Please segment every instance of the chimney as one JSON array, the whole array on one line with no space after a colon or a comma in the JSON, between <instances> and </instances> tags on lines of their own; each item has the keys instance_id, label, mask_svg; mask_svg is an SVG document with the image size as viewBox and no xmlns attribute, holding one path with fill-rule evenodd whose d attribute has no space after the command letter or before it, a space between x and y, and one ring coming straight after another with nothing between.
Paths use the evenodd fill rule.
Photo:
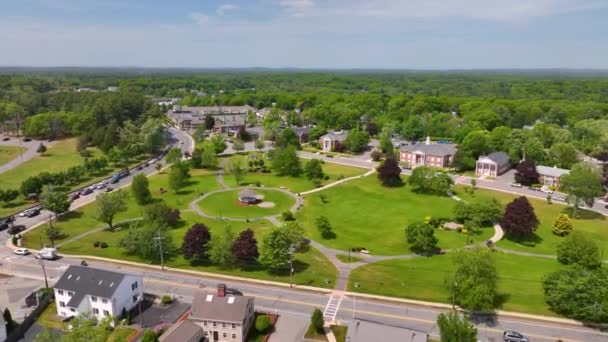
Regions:
<instances>
[{"instance_id":1,"label":"chimney","mask_svg":"<svg viewBox=\"0 0 608 342\"><path fill-rule=\"evenodd\" d=\"M431 144L430 137L431 136L427 136L426 143L426 145L430 145Z\"/></svg>"},{"instance_id":2,"label":"chimney","mask_svg":"<svg viewBox=\"0 0 608 342\"><path fill-rule=\"evenodd\" d=\"M224 284L218 284L217 289L217 296L220 297L224 297L226 292L226 285Z\"/></svg>"}]
</instances>

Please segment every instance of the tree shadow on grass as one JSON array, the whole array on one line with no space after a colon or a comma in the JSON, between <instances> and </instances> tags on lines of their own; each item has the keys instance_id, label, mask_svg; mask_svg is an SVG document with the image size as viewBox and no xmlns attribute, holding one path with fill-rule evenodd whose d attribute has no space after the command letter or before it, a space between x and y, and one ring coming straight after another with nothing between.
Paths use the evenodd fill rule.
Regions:
<instances>
[{"instance_id":1,"label":"tree shadow on grass","mask_svg":"<svg viewBox=\"0 0 608 342\"><path fill-rule=\"evenodd\" d=\"M2 208L8 209L17 207L22 206L27 204L27 202L23 200L19 201L15 201L6 203L2 205Z\"/></svg>"},{"instance_id":2,"label":"tree shadow on grass","mask_svg":"<svg viewBox=\"0 0 608 342\"><path fill-rule=\"evenodd\" d=\"M589 210L579 208L576 213L576 214L575 218L572 214L573 212L573 207L567 207L562 210L561 214L566 214L569 216L579 220L606 220L605 216L597 212Z\"/></svg>"},{"instance_id":3,"label":"tree shadow on grass","mask_svg":"<svg viewBox=\"0 0 608 342\"><path fill-rule=\"evenodd\" d=\"M82 212L78 211L71 211L64 213L57 217L59 222L64 222L69 221L73 219L77 219L81 218L84 214Z\"/></svg>"},{"instance_id":4,"label":"tree shadow on grass","mask_svg":"<svg viewBox=\"0 0 608 342\"><path fill-rule=\"evenodd\" d=\"M513 242L529 247L534 247L539 244L543 242L543 238L534 233L527 236L515 237L517 236L506 235L506 239Z\"/></svg>"}]
</instances>

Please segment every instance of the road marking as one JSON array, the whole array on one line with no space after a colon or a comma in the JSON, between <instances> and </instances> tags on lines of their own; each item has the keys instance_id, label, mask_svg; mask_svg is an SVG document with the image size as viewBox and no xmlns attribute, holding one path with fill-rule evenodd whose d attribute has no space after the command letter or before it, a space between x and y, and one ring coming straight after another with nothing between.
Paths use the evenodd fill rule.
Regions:
<instances>
[{"instance_id":1,"label":"road marking","mask_svg":"<svg viewBox=\"0 0 608 342\"><path fill-rule=\"evenodd\" d=\"M405 321L412 321L434 325L436 322L432 320L418 318L392 314L388 314L370 311L359 310L355 310L355 314L361 314L397 319ZM318 307L317 304L282 298L262 295L250 294L244 293L248 295L265 300L281 302L312 307ZM183 287L195 289L200 289L200 287L195 285L174 283L174 282L155 279L146 279L146 281L159 283L179 287ZM558 337L554 337L532 334L527 334L527 336L548 341L554 341L558 339ZM502 334L503 330L479 326L476 329L483 331L500 334ZM584 342L579 340L565 339L561 338L561 341L566 342ZM560 327L561 329L568 330L574 330L567 327ZM591 331L580 331L589 334L595 334ZM601 333L596 333L599 335L604 335ZM523 323L530 324L530 323L523 322Z\"/></svg>"},{"instance_id":2,"label":"road marking","mask_svg":"<svg viewBox=\"0 0 608 342\"><path fill-rule=\"evenodd\" d=\"M323 317L329 320L330 321L334 321L339 310L343 297L341 296L336 296L332 295L329 300L327 304L323 313Z\"/></svg>"}]
</instances>

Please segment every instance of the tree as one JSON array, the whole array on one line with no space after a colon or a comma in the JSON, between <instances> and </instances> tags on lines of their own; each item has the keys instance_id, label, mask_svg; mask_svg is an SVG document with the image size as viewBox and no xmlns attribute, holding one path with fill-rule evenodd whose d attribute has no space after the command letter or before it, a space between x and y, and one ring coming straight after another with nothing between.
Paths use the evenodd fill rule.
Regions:
<instances>
[{"instance_id":1,"label":"tree","mask_svg":"<svg viewBox=\"0 0 608 342\"><path fill-rule=\"evenodd\" d=\"M553 234L560 236L565 236L571 233L574 227L568 215L566 214L560 214L554 222L552 230Z\"/></svg>"},{"instance_id":2,"label":"tree","mask_svg":"<svg viewBox=\"0 0 608 342\"><path fill-rule=\"evenodd\" d=\"M263 334L267 332L272 326L269 316L264 314L265 315L258 315L255 320L255 327L257 331Z\"/></svg>"},{"instance_id":3,"label":"tree","mask_svg":"<svg viewBox=\"0 0 608 342\"><path fill-rule=\"evenodd\" d=\"M380 135L379 148L384 154L388 154L392 155L394 152L394 146L391 140L391 131L386 129L383 129L381 134Z\"/></svg>"},{"instance_id":4,"label":"tree","mask_svg":"<svg viewBox=\"0 0 608 342\"><path fill-rule=\"evenodd\" d=\"M292 244L292 240L289 234L285 229L276 228L264 237L260 251L259 262L264 266L275 272L284 269L289 265L290 255L290 248Z\"/></svg>"},{"instance_id":5,"label":"tree","mask_svg":"<svg viewBox=\"0 0 608 342\"><path fill-rule=\"evenodd\" d=\"M468 310L483 311L490 311L494 309L496 304L497 282L498 277L494 258L490 249L476 248L460 250L455 253L454 262L455 267L453 277L446 282L456 304Z\"/></svg>"},{"instance_id":6,"label":"tree","mask_svg":"<svg viewBox=\"0 0 608 342\"><path fill-rule=\"evenodd\" d=\"M206 115L204 118L204 127L208 130L210 130L214 128L215 124L215 118L211 115Z\"/></svg>"},{"instance_id":7,"label":"tree","mask_svg":"<svg viewBox=\"0 0 608 342\"><path fill-rule=\"evenodd\" d=\"M208 250L209 258L212 262L218 265L223 268L227 268L232 267L235 263L235 258L232 252L232 246L235 240L235 237L231 227L228 225L221 234L217 234L212 237L210 241Z\"/></svg>"},{"instance_id":8,"label":"tree","mask_svg":"<svg viewBox=\"0 0 608 342\"><path fill-rule=\"evenodd\" d=\"M36 152L40 154L44 154L47 150L47 147L42 143L40 143L36 151Z\"/></svg>"},{"instance_id":9,"label":"tree","mask_svg":"<svg viewBox=\"0 0 608 342\"><path fill-rule=\"evenodd\" d=\"M11 334L17 326L17 324L12 318L11 312L10 312L9 308L5 308L3 312L4 324L5 322L7 336Z\"/></svg>"},{"instance_id":10,"label":"tree","mask_svg":"<svg viewBox=\"0 0 608 342\"><path fill-rule=\"evenodd\" d=\"M558 167L562 168L569 169L578 161L578 152L572 144L568 143L557 143L550 147L549 153L549 157L551 162Z\"/></svg>"},{"instance_id":11,"label":"tree","mask_svg":"<svg viewBox=\"0 0 608 342\"><path fill-rule=\"evenodd\" d=\"M49 225L45 230L45 233L49 241L51 242L51 246L54 247L54 242L59 239L63 237L63 234L62 230L58 227L53 225Z\"/></svg>"},{"instance_id":12,"label":"tree","mask_svg":"<svg viewBox=\"0 0 608 342\"><path fill-rule=\"evenodd\" d=\"M409 225L406 229L407 242L412 250L417 253L422 254L432 254L437 251L437 246L438 240L434 234L434 227L426 222L414 222Z\"/></svg>"},{"instance_id":13,"label":"tree","mask_svg":"<svg viewBox=\"0 0 608 342\"><path fill-rule=\"evenodd\" d=\"M201 146L202 150L201 163L202 167L209 169L217 168L218 164L215 148L212 142L206 141Z\"/></svg>"},{"instance_id":14,"label":"tree","mask_svg":"<svg viewBox=\"0 0 608 342\"><path fill-rule=\"evenodd\" d=\"M564 175L560 178L561 188L564 192L568 194L567 201L573 205L572 217L576 217L577 210L581 202L589 206L593 205L595 198L603 194L602 179L598 171L591 165L584 163L578 163L573 166L569 174Z\"/></svg>"},{"instance_id":15,"label":"tree","mask_svg":"<svg viewBox=\"0 0 608 342\"><path fill-rule=\"evenodd\" d=\"M173 254L176 249L173 242L172 235L167 233L168 228L164 222L158 221L149 221L145 219L143 222L131 224L126 234L120 242L120 246L126 249L127 253L138 256L147 261L158 263L160 260L160 244L161 242L165 258Z\"/></svg>"},{"instance_id":16,"label":"tree","mask_svg":"<svg viewBox=\"0 0 608 342\"><path fill-rule=\"evenodd\" d=\"M320 180L324 178L325 176L323 172L321 161L318 159L311 159L310 161L306 163L305 167L304 172L307 178L311 180Z\"/></svg>"},{"instance_id":17,"label":"tree","mask_svg":"<svg viewBox=\"0 0 608 342\"><path fill-rule=\"evenodd\" d=\"M242 158L234 157L236 158L230 158L226 167L226 171L231 174L232 174L237 185L239 185L242 181L247 171L244 161Z\"/></svg>"},{"instance_id":18,"label":"tree","mask_svg":"<svg viewBox=\"0 0 608 342\"><path fill-rule=\"evenodd\" d=\"M171 189L176 193L181 189L187 185L188 179L190 177L189 172L189 165L182 161L178 161L173 164L170 169L169 174L168 184Z\"/></svg>"},{"instance_id":19,"label":"tree","mask_svg":"<svg viewBox=\"0 0 608 342\"><path fill-rule=\"evenodd\" d=\"M567 265L572 265L576 264L589 269L600 267L602 263L600 250L597 244L588 236L581 232L574 232L557 246L557 258L560 263Z\"/></svg>"},{"instance_id":20,"label":"tree","mask_svg":"<svg viewBox=\"0 0 608 342\"><path fill-rule=\"evenodd\" d=\"M500 223L501 227L506 231L506 233L515 237L521 237L532 234L536 230L539 225L539 221L534 212L534 209L525 196L521 196L516 198L506 206L504 215Z\"/></svg>"},{"instance_id":21,"label":"tree","mask_svg":"<svg viewBox=\"0 0 608 342\"><path fill-rule=\"evenodd\" d=\"M291 242L291 246L294 247L294 251L298 251L302 249L306 242L304 235L304 231L302 227L298 223L294 221L286 221L278 228L283 231L289 238Z\"/></svg>"},{"instance_id":22,"label":"tree","mask_svg":"<svg viewBox=\"0 0 608 342\"><path fill-rule=\"evenodd\" d=\"M42 192L43 184L39 176L33 176L28 178L22 182L20 187L20 191L26 198L31 194L39 194Z\"/></svg>"},{"instance_id":23,"label":"tree","mask_svg":"<svg viewBox=\"0 0 608 342\"><path fill-rule=\"evenodd\" d=\"M440 314L437 319L437 323L440 333L440 342L477 342L477 330L474 325L470 322L466 316L461 316L455 311L452 311Z\"/></svg>"},{"instance_id":24,"label":"tree","mask_svg":"<svg viewBox=\"0 0 608 342\"><path fill-rule=\"evenodd\" d=\"M182 152L180 148L174 147L169 150L165 158L166 162L169 164L173 164L181 160L182 158Z\"/></svg>"},{"instance_id":25,"label":"tree","mask_svg":"<svg viewBox=\"0 0 608 342\"><path fill-rule=\"evenodd\" d=\"M549 306L551 310L566 317L586 322L591 322L604 323L608 322L608 269L601 267L591 270L578 266L564 268L545 277L543 281L543 288L546 302Z\"/></svg>"},{"instance_id":26,"label":"tree","mask_svg":"<svg viewBox=\"0 0 608 342\"><path fill-rule=\"evenodd\" d=\"M255 239L254 232L249 228L240 232L238 236L232 245L231 249L232 253L236 260L242 264L251 264L258 258L259 254L257 246L257 240Z\"/></svg>"},{"instance_id":27,"label":"tree","mask_svg":"<svg viewBox=\"0 0 608 342\"><path fill-rule=\"evenodd\" d=\"M255 140L254 145L255 148L260 151L265 147L265 144L263 140L259 138Z\"/></svg>"},{"instance_id":28,"label":"tree","mask_svg":"<svg viewBox=\"0 0 608 342\"><path fill-rule=\"evenodd\" d=\"M105 193L98 195L96 203L97 203L96 216L95 214L96 219L100 221L108 224L110 232L114 229L113 224L114 218L118 213L123 212L127 210L126 197L125 193L122 191L115 191L117 192Z\"/></svg>"},{"instance_id":29,"label":"tree","mask_svg":"<svg viewBox=\"0 0 608 342\"><path fill-rule=\"evenodd\" d=\"M468 203L463 201L458 201L454 209L454 214L456 221L463 223L472 222L477 226L490 225L501 218L503 214L503 209L501 204L494 197L490 200L476 200L478 201Z\"/></svg>"},{"instance_id":30,"label":"tree","mask_svg":"<svg viewBox=\"0 0 608 342\"><path fill-rule=\"evenodd\" d=\"M156 203L149 204L144 207L143 214L143 221L150 224L155 225L160 224L165 226L172 227L176 226L179 222L180 218L180 213L178 209L173 209L169 207L166 203L162 202L154 202Z\"/></svg>"},{"instance_id":31,"label":"tree","mask_svg":"<svg viewBox=\"0 0 608 342\"><path fill-rule=\"evenodd\" d=\"M53 330L49 328L45 328L42 332L36 335L33 341L36 342L61 342L62 340L60 336L56 336L53 332Z\"/></svg>"},{"instance_id":32,"label":"tree","mask_svg":"<svg viewBox=\"0 0 608 342\"><path fill-rule=\"evenodd\" d=\"M42 201L42 205L44 209L50 211L54 214L57 219L57 214L63 213L69 210L70 206L70 201L69 201L67 193L62 191L57 191L51 189L43 196Z\"/></svg>"},{"instance_id":33,"label":"tree","mask_svg":"<svg viewBox=\"0 0 608 342\"><path fill-rule=\"evenodd\" d=\"M311 318L311 325L315 330L318 334L323 332L323 328L324 322L323 314L320 309L316 308L312 311Z\"/></svg>"},{"instance_id":34,"label":"tree","mask_svg":"<svg viewBox=\"0 0 608 342\"><path fill-rule=\"evenodd\" d=\"M11 202L15 200L19 195L19 190L8 189L6 190L0 190L0 201L6 204Z\"/></svg>"},{"instance_id":35,"label":"tree","mask_svg":"<svg viewBox=\"0 0 608 342\"><path fill-rule=\"evenodd\" d=\"M298 149L301 147L299 141L298 137L295 131L291 128L286 128L285 130L284 128L276 139L275 145L279 148L285 148L289 146L292 146Z\"/></svg>"},{"instance_id":36,"label":"tree","mask_svg":"<svg viewBox=\"0 0 608 342\"><path fill-rule=\"evenodd\" d=\"M80 342L84 341L91 342L105 342L108 338L112 330L112 317L107 317L98 322L97 318L90 316L87 314L81 314L74 317L70 322L70 329L63 329L63 335L62 342Z\"/></svg>"},{"instance_id":37,"label":"tree","mask_svg":"<svg viewBox=\"0 0 608 342\"><path fill-rule=\"evenodd\" d=\"M285 148L279 148L275 149L272 158L271 163L272 169L276 172L278 176L291 176L296 177L300 175L302 171L300 160L297 155L296 149L292 146L289 146Z\"/></svg>"},{"instance_id":38,"label":"tree","mask_svg":"<svg viewBox=\"0 0 608 342\"><path fill-rule=\"evenodd\" d=\"M396 159L388 157L377 169L378 178L381 182L383 186L392 187L400 186L404 183L401 178L401 170Z\"/></svg>"},{"instance_id":39,"label":"tree","mask_svg":"<svg viewBox=\"0 0 608 342\"><path fill-rule=\"evenodd\" d=\"M132 181L131 190L134 198L137 204L141 206L150 203L152 199L151 193L149 189L149 182L147 178L144 174L138 174L133 177Z\"/></svg>"},{"instance_id":40,"label":"tree","mask_svg":"<svg viewBox=\"0 0 608 342\"><path fill-rule=\"evenodd\" d=\"M537 172L535 163L531 160L523 160L516 166L515 181L523 185L528 186L539 183L539 173Z\"/></svg>"},{"instance_id":41,"label":"tree","mask_svg":"<svg viewBox=\"0 0 608 342\"><path fill-rule=\"evenodd\" d=\"M419 166L414 169L409 179L409 184L413 186L416 191L439 194L442 195L447 194L453 184L452 178L444 172L440 172L428 166Z\"/></svg>"},{"instance_id":42,"label":"tree","mask_svg":"<svg viewBox=\"0 0 608 342\"><path fill-rule=\"evenodd\" d=\"M344 140L344 146L350 151L355 153L359 153L365 151L369 142L369 136L367 132L358 130L350 130Z\"/></svg>"},{"instance_id":43,"label":"tree","mask_svg":"<svg viewBox=\"0 0 608 342\"><path fill-rule=\"evenodd\" d=\"M227 145L223 137L219 134L215 134L210 140L213 146L215 154L219 154L225 151L227 147Z\"/></svg>"},{"instance_id":44,"label":"tree","mask_svg":"<svg viewBox=\"0 0 608 342\"><path fill-rule=\"evenodd\" d=\"M191 157L190 162L192 168L198 169L203 167L203 151L199 148L195 148L192 153Z\"/></svg>"},{"instance_id":45,"label":"tree","mask_svg":"<svg viewBox=\"0 0 608 342\"><path fill-rule=\"evenodd\" d=\"M210 242L211 236L208 229L205 225L200 223L196 223L188 230L184 236L182 245L181 247L182 253L185 259L190 260L190 259L201 260L206 257L207 244Z\"/></svg>"},{"instance_id":46,"label":"tree","mask_svg":"<svg viewBox=\"0 0 608 342\"><path fill-rule=\"evenodd\" d=\"M332 227L327 217L323 216L320 216L316 218L315 223L318 230L323 238L326 239L332 238L335 235L332 230Z\"/></svg>"},{"instance_id":47,"label":"tree","mask_svg":"<svg viewBox=\"0 0 608 342\"><path fill-rule=\"evenodd\" d=\"M235 139L232 145L233 150L238 151L236 152L240 152L244 150L245 150L245 146L243 141L239 139Z\"/></svg>"}]
</instances>

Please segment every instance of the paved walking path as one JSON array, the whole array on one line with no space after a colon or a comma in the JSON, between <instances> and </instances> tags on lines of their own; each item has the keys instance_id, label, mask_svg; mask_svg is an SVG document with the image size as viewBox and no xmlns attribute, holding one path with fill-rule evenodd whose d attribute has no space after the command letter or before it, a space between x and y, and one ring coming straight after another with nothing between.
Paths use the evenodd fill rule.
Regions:
<instances>
[{"instance_id":1,"label":"paved walking path","mask_svg":"<svg viewBox=\"0 0 608 342\"><path fill-rule=\"evenodd\" d=\"M24 142L19 138L13 137L8 141L0 141L0 145L4 146L21 147L26 148L26 151L19 156L0 166L0 174L11 170L35 157L38 153L36 152L41 142L42 141L34 140L28 142ZM42 142L47 148L53 145L56 142ZM5 136L0 135L0 139Z\"/></svg>"},{"instance_id":2,"label":"paved walking path","mask_svg":"<svg viewBox=\"0 0 608 342\"><path fill-rule=\"evenodd\" d=\"M343 183L351 180L363 178L368 176L374 173L375 171L376 170L372 169L365 173L366 174L346 178L333 182L321 187L306 191L302 192L301 191L301 195L305 195L321 191L332 187Z\"/></svg>"},{"instance_id":3,"label":"paved walking path","mask_svg":"<svg viewBox=\"0 0 608 342\"><path fill-rule=\"evenodd\" d=\"M102 226L104 227L99 227L80 234L70 238L66 240L59 243L55 244L55 247L59 248L69 243L80 239L87 236L104 230L109 229L109 226ZM136 218L128 219L117 222L112 225L115 229L121 225L125 223L127 223L141 220L142 218L143 217L138 217Z\"/></svg>"}]
</instances>

